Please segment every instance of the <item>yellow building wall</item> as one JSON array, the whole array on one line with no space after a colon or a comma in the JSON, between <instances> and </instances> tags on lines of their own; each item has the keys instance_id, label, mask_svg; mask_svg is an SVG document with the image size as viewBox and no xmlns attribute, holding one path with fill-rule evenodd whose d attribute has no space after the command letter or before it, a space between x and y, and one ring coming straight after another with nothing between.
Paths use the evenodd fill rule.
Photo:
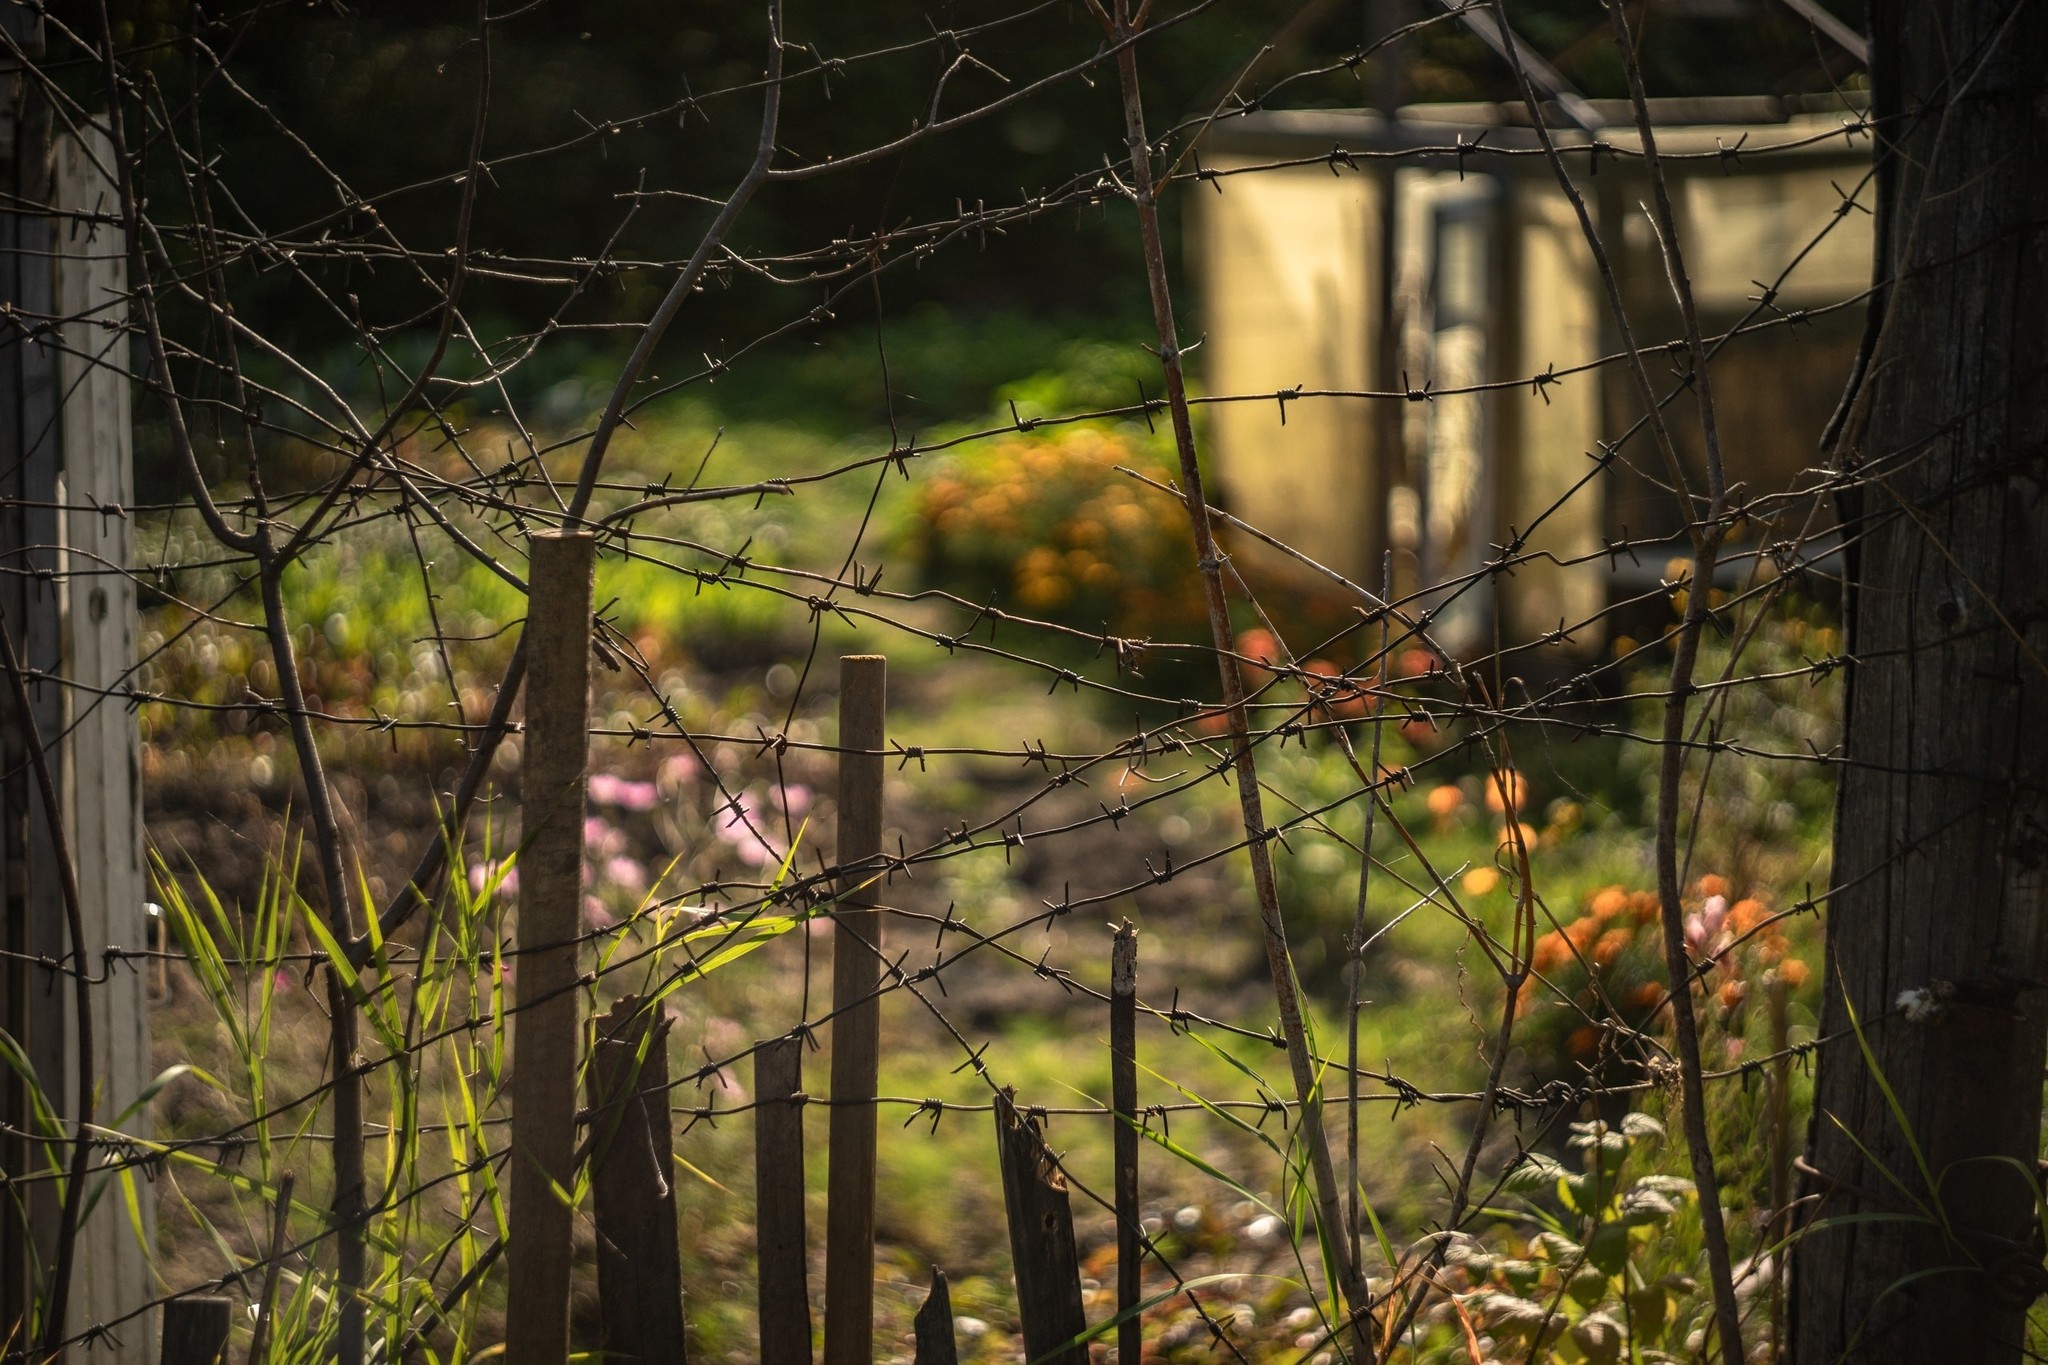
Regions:
<instances>
[{"instance_id":1,"label":"yellow building wall","mask_svg":"<svg viewBox=\"0 0 2048 1365\"><path fill-rule=\"evenodd\" d=\"M1508 429L1516 434L1501 499L1505 522L1529 534L1528 550L1571 561L1600 549L1606 485L1596 477L1553 511L1549 510L1591 470L1603 413L1600 373L1591 371L1548 384L1541 396L1526 389L1501 398L1517 408ZM1602 292L1592 255L1568 200L1546 189L1514 195L1512 221L1519 251L1518 371L1531 375L1584 363L1600 355ZM1590 619L1604 603L1605 574L1543 560L1521 567L1504 585L1504 606L1512 636L1524 639ZM1581 646L1597 643L1596 625L1573 639Z\"/></svg>"},{"instance_id":2,"label":"yellow building wall","mask_svg":"<svg viewBox=\"0 0 2048 1365\"><path fill-rule=\"evenodd\" d=\"M1377 549L1382 510L1374 504L1369 402L1358 398L1305 398L1285 404L1285 425L1274 392L1293 388L1359 390L1372 387L1372 354L1383 303L1373 279L1379 264L1379 181L1368 173L1317 166L1226 176L1192 194L1204 341L1194 356L1204 391L1211 395L1265 394L1263 400L1209 405L1206 413L1213 466L1227 510L1358 582L1378 583ZM1217 169L1264 163L1225 160Z\"/></svg>"}]
</instances>

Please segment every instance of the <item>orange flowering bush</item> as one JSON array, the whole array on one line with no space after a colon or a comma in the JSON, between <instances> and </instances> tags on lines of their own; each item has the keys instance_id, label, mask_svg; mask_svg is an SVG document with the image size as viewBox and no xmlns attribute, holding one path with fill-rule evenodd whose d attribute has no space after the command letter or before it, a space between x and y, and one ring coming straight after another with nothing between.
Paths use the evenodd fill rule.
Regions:
<instances>
[{"instance_id":1,"label":"orange flowering bush","mask_svg":"<svg viewBox=\"0 0 2048 1365\"><path fill-rule=\"evenodd\" d=\"M1655 891L1609 885L1587 896L1578 915L1537 938L1530 963L1539 979L1526 986L1518 1008L1517 1040L1534 1055L1560 1067L1596 1065L1605 1048L1627 1050L1627 1030L1657 1031L1668 1022L1660 901ZM1690 960L1708 965L1699 997L1733 1061L1742 1051L1743 1010L1761 987L1778 980L1794 991L1808 980L1807 965L1795 956L1768 903L1754 896L1731 901L1729 882L1716 874L1700 878L1687 897L1684 930Z\"/></svg>"},{"instance_id":2,"label":"orange flowering bush","mask_svg":"<svg viewBox=\"0 0 2048 1365\"><path fill-rule=\"evenodd\" d=\"M964 597L995 597L1004 610L1133 637L1183 635L1202 622L1202 602L1186 515L1178 501L1116 471L1120 464L1163 480L1171 476L1135 438L1117 431L1076 425L1041 435L1004 438L951 459L919 491L911 533L914 550L930 581Z\"/></svg>"}]
</instances>

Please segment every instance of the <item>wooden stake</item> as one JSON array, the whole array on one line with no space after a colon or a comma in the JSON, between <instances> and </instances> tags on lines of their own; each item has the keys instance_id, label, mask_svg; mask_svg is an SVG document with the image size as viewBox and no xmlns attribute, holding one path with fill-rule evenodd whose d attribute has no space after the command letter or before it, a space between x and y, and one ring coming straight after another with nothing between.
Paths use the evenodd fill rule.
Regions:
<instances>
[{"instance_id":1,"label":"wooden stake","mask_svg":"<svg viewBox=\"0 0 2048 1365\"><path fill-rule=\"evenodd\" d=\"M871 1365L873 1354L874 1209L878 1071L881 926L877 910L883 805L883 766L886 660L879 656L844 656L841 660L837 856L842 870L835 921L825 1309L824 1365Z\"/></svg>"},{"instance_id":2,"label":"wooden stake","mask_svg":"<svg viewBox=\"0 0 2048 1365\"><path fill-rule=\"evenodd\" d=\"M913 1365L959 1365L948 1284L943 1272L934 1266L932 1284L927 1298L914 1317L915 1347Z\"/></svg>"},{"instance_id":3,"label":"wooden stake","mask_svg":"<svg viewBox=\"0 0 2048 1365\"><path fill-rule=\"evenodd\" d=\"M163 1305L161 1365L225 1365L231 1320L231 1302L226 1296L188 1296L170 1300Z\"/></svg>"},{"instance_id":4,"label":"wooden stake","mask_svg":"<svg viewBox=\"0 0 2048 1365\"><path fill-rule=\"evenodd\" d=\"M1087 1330L1080 1287L1080 1272L1067 1186L1045 1146L1036 1120L1017 1113L1012 1089L1006 1087L996 1096L995 1119L1025 1358L1046 1365L1089 1365L1086 1346L1058 1349Z\"/></svg>"},{"instance_id":5,"label":"wooden stake","mask_svg":"<svg viewBox=\"0 0 2048 1365\"><path fill-rule=\"evenodd\" d=\"M685 1365L686 1349L675 1192L672 1180L673 1148L666 1048L670 1020L663 1014L652 1021L644 998L627 995L597 1022L589 1086L592 1125L591 1182L595 1227L601 1351L605 1360L628 1365Z\"/></svg>"},{"instance_id":6,"label":"wooden stake","mask_svg":"<svg viewBox=\"0 0 2048 1365\"><path fill-rule=\"evenodd\" d=\"M1118 1236L1118 1271L1117 1304L1119 1314L1131 1313L1141 1299L1144 1244L1138 1188L1138 1158L1135 979L1138 931L1126 918L1117 929L1113 940L1111 990L1112 1107L1116 1117L1114 1132L1114 1197ZM1142 1353L1142 1325L1134 1312L1118 1326L1118 1359L1125 1365L1135 1365Z\"/></svg>"},{"instance_id":7,"label":"wooden stake","mask_svg":"<svg viewBox=\"0 0 2048 1365\"><path fill-rule=\"evenodd\" d=\"M811 1321L806 1262L805 1192L802 1111L802 1037L793 1035L763 1045L755 1054L757 1234L759 1359L763 1365L811 1365Z\"/></svg>"},{"instance_id":8,"label":"wooden stake","mask_svg":"<svg viewBox=\"0 0 2048 1365\"><path fill-rule=\"evenodd\" d=\"M580 1044L577 936L580 917L595 537L582 532L536 534L531 541L529 602L525 638L529 670L521 794L523 837L512 1033L513 1063L506 1365L559 1365L568 1356L572 1210L565 1194L574 1187L576 1076Z\"/></svg>"}]
</instances>

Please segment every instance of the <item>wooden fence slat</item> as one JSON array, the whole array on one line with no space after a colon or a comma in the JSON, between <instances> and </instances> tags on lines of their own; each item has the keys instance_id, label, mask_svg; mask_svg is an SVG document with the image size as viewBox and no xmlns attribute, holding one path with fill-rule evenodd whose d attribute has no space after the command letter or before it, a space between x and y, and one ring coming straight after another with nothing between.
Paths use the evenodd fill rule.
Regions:
<instances>
[{"instance_id":1,"label":"wooden fence slat","mask_svg":"<svg viewBox=\"0 0 2048 1365\"><path fill-rule=\"evenodd\" d=\"M591 1119L591 1188L595 1229L601 1351L605 1360L634 1365L685 1365L686 1349L673 1161L673 1142L666 1047L670 1021L665 1013L649 1010L644 998L628 995L597 1021L589 1080Z\"/></svg>"},{"instance_id":2,"label":"wooden fence slat","mask_svg":"<svg viewBox=\"0 0 2048 1365\"><path fill-rule=\"evenodd\" d=\"M878 1063L881 918L878 910L882 820L886 659L860 654L841 658L837 859L843 869L835 924L825 1303L824 1365L872 1365L874 1344L873 1307L876 1147Z\"/></svg>"},{"instance_id":3,"label":"wooden fence slat","mask_svg":"<svg viewBox=\"0 0 2048 1365\"><path fill-rule=\"evenodd\" d=\"M1137 1079L1135 1050L1137 929L1126 918L1115 932L1112 947L1111 1000L1112 1108L1116 1116L1113 1138L1114 1170L1114 1199L1118 1236L1117 1308L1120 1315L1132 1311L1141 1299L1144 1244L1138 1186L1139 1134L1137 1128ZM1141 1358L1143 1325L1134 1314L1118 1324L1119 1361L1132 1365Z\"/></svg>"},{"instance_id":4,"label":"wooden fence slat","mask_svg":"<svg viewBox=\"0 0 2048 1365\"><path fill-rule=\"evenodd\" d=\"M573 1211L558 1191L574 1189L576 1078L580 1047L577 941L581 900L595 538L587 532L537 533L531 540L528 614L524 637L528 666L525 739L521 779L522 847L512 1030L512 1105L506 1365L560 1365L569 1353L569 1294Z\"/></svg>"},{"instance_id":5,"label":"wooden fence slat","mask_svg":"<svg viewBox=\"0 0 2048 1365\"><path fill-rule=\"evenodd\" d=\"M226 1296L188 1296L169 1300L163 1307L161 1338L162 1344L161 1365L225 1365L231 1321L231 1302Z\"/></svg>"},{"instance_id":6,"label":"wooden fence slat","mask_svg":"<svg viewBox=\"0 0 2048 1365\"><path fill-rule=\"evenodd\" d=\"M812 1365L812 1321L808 1290L802 1104L802 1036L794 1035L761 1045L754 1058L756 1140L755 1153L759 1358L763 1365Z\"/></svg>"},{"instance_id":7,"label":"wooden fence slat","mask_svg":"<svg viewBox=\"0 0 2048 1365\"><path fill-rule=\"evenodd\" d=\"M1086 1330L1080 1283L1080 1270L1067 1185L1044 1143L1036 1120L1017 1111L1012 1090L1006 1086L997 1096L994 1109L1003 1187L1026 1360L1053 1365L1088 1365L1086 1346L1057 1349Z\"/></svg>"},{"instance_id":8,"label":"wooden fence slat","mask_svg":"<svg viewBox=\"0 0 2048 1365\"><path fill-rule=\"evenodd\" d=\"M959 1365L948 1283L943 1271L934 1266L932 1285L926 1299L914 1317L915 1347L913 1365Z\"/></svg>"}]
</instances>

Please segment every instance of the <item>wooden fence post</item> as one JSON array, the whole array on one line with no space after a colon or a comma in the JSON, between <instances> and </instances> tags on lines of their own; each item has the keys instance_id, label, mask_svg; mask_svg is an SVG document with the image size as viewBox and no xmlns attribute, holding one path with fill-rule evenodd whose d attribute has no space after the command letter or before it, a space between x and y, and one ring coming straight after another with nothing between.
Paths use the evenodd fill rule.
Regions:
<instances>
[{"instance_id":1,"label":"wooden fence post","mask_svg":"<svg viewBox=\"0 0 2048 1365\"><path fill-rule=\"evenodd\" d=\"M137 588L121 569L132 563L133 458L128 357L126 239L121 227L101 220L118 201L111 139L89 126L54 138L55 309L62 348L57 365L62 407L59 432L65 483L63 628L64 674L77 689L65 698L68 732L61 768L86 939L93 946L147 947L138 721L118 696L136 662ZM119 1199L103 1198L80 1228L69 1321L79 1325L115 1320L156 1295L150 1263ZM143 1091L152 1074L144 974L122 966L90 989L99 1115L119 1114ZM146 1332L124 1332L122 1343L94 1344L96 1365L142 1365L152 1354ZM124 1136L149 1136L147 1108L124 1124ZM139 1201L145 1237L154 1241L154 1201Z\"/></svg>"},{"instance_id":2,"label":"wooden fence post","mask_svg":"<svg viewBox=\"0 0 2048 1365\"><path fill-rule=\"evenodd\" d=\"M802 1035L795 1034L763 1044L754 1056L758 1320L760 1365L812 1365L811 1314L808 1294L802 1106Z\"/></svg>"},{"instance_id":3,"label":"wooden fence post","mask_svg":"<svg viewBox=\"0 0 2048 1365\"><path fill-rule=\"evenodd\" d=\"M595 1223L601 1349L605 1360L628 1365L684 1365L686 1352L675 1191L672 1179L673 1146L666 1047L670 1021L665 1014L652 1021L644 998L627 995L597 1022L589 1081L592 1204Z\"/></svg>"},{"instance_id":4,"label":"wooden fence post","mask_svg":"<svg viewBox=\"0 0 2048 1365\"><path fill-rule=\"evenodd\" d=\"M1050 1365L1089 1365L1086 1345L1057 1349L1087 1330L1080 1285L1080 1271L1067 1186L1044 1143L1036 1120L1018 1113L1011 1088L1005 1087L995 1099L995 1120L1025 1359Z\"/></svg>"},{"instance_id":5,"label":"wooden fence post","mask_svg":"<svg viewBox=\"0 0 2048 1365\"><path fill-rule=\"evenodd\" d=\"M880 656L860 655L841 658L837 858L842 870L835 924L825 1304L824 1365L872 1365L874 1238L878 1064L881 922L878 905L881 848L886 660Z\"/></svg>"},{"instance_id":6,"label":"wooden fence post","mask_svg":"<svg viewBox=\"0 0 2048 1365\"><path fill-rule=\"evenodd\" d=\"M1118 1237L1117 1307L1119 1315L1131 1313L1141 1298L1144 1245L1138 1189L1139 1135L1137 1125L1137 1083L1135 1050L1137 929L1126 918L1115 932L1112 948L1111 1002L1112 1106L1115 1115L1114 1140L1114 1198ZM1118 1328L1119 1362L1135 1365L1142 1353L1142 1324L1134 1313L1121 1321Z\"/></svg>"},{"instance_id":7,"label":"wooden fence post","mask_svg":"<svg viewBox=\"0 0 2048 1365\"><path fill-rule=\"evenodd\" d=\"M932 1285L925 1301L914 1317L915 1347L913 1365L958 1365L957 1348L948 1285L943 1271L934 1266Z\"/></svg>"},{"instance_id":8,"label":"wooden fence post","mask_svg":"<svg viewBox=\"0 0 2048 1365\"><path fill-rule=\"evenodd\" d=\"M514 982L513 1050L506 1365L559 1365L568 1356L572 1209L560 1192L574 1188L576 1074L580 1045L577 941L581 899L595 538L584 532L539 533L531 539L526 647L529 667L521 798L523 839Z\"/></svg>"},{"instance_id":9,"label":"wooden fence post","mask_svg":"<svg viewBox=\"0 0 2048 1365\"><path fill-rule=\"evenodd\" d=\"M163 1305L161 1365L225 1365L230 1332L231 1304L226 1296L189 1296L172 1299Z\"/></svg>"}]
</instances>

